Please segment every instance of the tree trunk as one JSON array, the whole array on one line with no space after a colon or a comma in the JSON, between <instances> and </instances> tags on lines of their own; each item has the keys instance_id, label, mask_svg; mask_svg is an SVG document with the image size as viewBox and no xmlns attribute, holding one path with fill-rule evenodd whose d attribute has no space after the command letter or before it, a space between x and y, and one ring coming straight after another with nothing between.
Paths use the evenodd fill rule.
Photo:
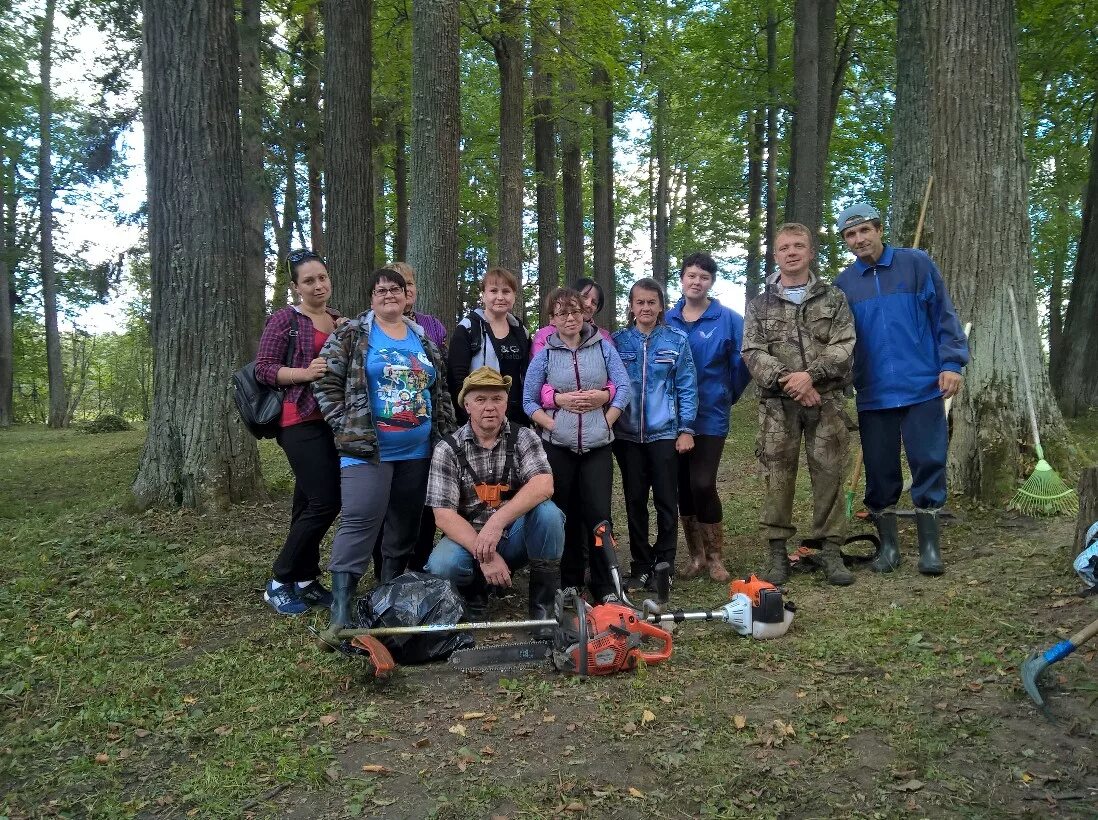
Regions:
<instances>
[{"instance_id":1,"label":"tree trunk","mask_svg":"<svg viewBox=\"0 0 1098 820\"><path fill-rule=\"evenodd\" d=\"M668 203L670 192L670 173L667 143L667 134L668 104L667 95L663 88L658 88L656 92L656 107L653 128L653 137L656 166L655 217L653 253L653 276L662 286L666 287L670 263L668 241L669 224Z\"/></svg>"},{"instance_id":2,"label":"tree trunk","mask_svg":"<svg viewBox=\"0 0 1098 820\"><path fill-rule=\"evenodd\" d=\"M778 128L777 119L779 104L777 97L777 82L776 71L777 49L776 41L777 23L773 0L767 0L767 69L766 148L766 197L764 279L772 275L775 269L774 245L777 222L777 176Z\"/></svg>"},{"instance_id":3,"label":"tree trunk","mask_svg":"<svg viewBox=\"0 0 1098 820\"><path fill-rule=\"evenodd\" d=\"M592 107L593 127L593 151L592 158L594 231L594 280L602 287L605 297L604 310L600 317L600 325L612 329L617 328L616 289L614 274L614 255L615 229L613 205L613 125L614 121L610 79L606 68L598 64L594 69L592 78L595 97Z\"/></svg>"},{"instance_id":4,"label":"tree trunk","mask_svg":"<svg viewBox=\"0 0 1098 820\"><path fill-rule=\"evenodd\" d=\"M804 223L816 237L822 221L822 206L825 188L826 160L832 117L831 101L833 97L836 60L834 51L835 37L836 0L796 0L794 14L794 82L795 110L793 121L785 220Z\"/></svg>"},{"instance_id":5,"label":"tree trunk","mask_svg":"<svg viewBox=\"0 0 1098 820\"><path fill-rule=\"evenodd\" d=\"M39 141L38 162L39 166L38 197L40 224L40 260L46 340L49 398L48 426L55 428L65 427L67 415L67 399L57 312L57 294L53 232L54 223L53 204L54 196L51 145L52 89L51 84L52 50L55 10L55 0L47 0L41 29L40 74Z\"/></svg>"},{"instance_id":6,"label":"tree trunk","mask_svg":"<svg viewBox=\"0 0 1098 820\"><path fill-rule=\"evenodd\" d=\"M537 214L539 325L548 324L548 317L545 312L544 297L560 283L560 262L558 240L556 149L552 110L552 79L545 66L545 34L540 26L535 26L532 36L532 73L534 154L536 178L536 210Z\"/></svg>"},{"instance_id":7,"label":"tree trunk","mask_svg":"<svg viewBox=\"0 0 1098 820\"><path fill-rule=\"evenodd\" d=\"M748 150L748 232L745 267L745 296L747 303L761 292L763 280L760 255L761 233L762 178L763 174L762 161L763 143L765 131L765 110L751 111L748 124L749 139Z\"/></svg>"},{"instance_id":8,"label":"tree trunk","mask_svg":"<svg viewBox=\"0 0 1098 820\"><path fill-rule=\"evenodd\" d=\"M565 66L562 70L560 84L561 99L559 127L562 163L561 182L562 188L564 272L565 283L571 284L585 275L585 241L581 131L576 79L573 68L565 60ZM563 6L560 13L561 40L563 44L571 43L575 35L575 26L569 11Z\"/></svg>"},{"instance_id":9,"label":"tree trunk","mask_svg":"<svg viewBox=\"0 0 1098 820\"><path fill-rule=\"evenodd\" d=\"M264 107L260 61L260 21L261 0L242 0L239 29L240 46L241 121L243 177L242 202L244 229L244 270L245 354L247 358L254 358L265 320L265 235L266 209L265 202L264 147L262 135L262 122Z\"/></svg>"},{"instance_id":10,"label":"tree trunk","mask_svg":"<svg viewBox=\"0 0 1098 820\"><path fill-rule=\"evenodd\" d=\"M328 220L325 238L333 283L332 305L346 315L353 316L369 308L368 279L374 268L374 215L372 154L374 146L372 115L372 0L325 0L325 183Z\"/></svg>"},{"instance_id":11,"label":"tree trunk","mask_svg":"<svg viewBox=\"0 0 1098 820\"><path fill-rule=\"evenodd\" d=\"M1051 361L1052 379L1061 411L1070 418L1080 415L1089 407L1098 406L1098 336L1095 319L1098 314L1098 105L1095 110L1090 139L1090 173L1084 201L1082 225L1076 255L1073 281L1063 327L1064 342L1053 348L1057 353Z\"/></svg>"},{"instance_id":12,"label":"tree trunk","mask_svg":"<svg viewBox=\"0 0 1098 820\"><path fill-rule=\"evenodd\" d=\"M144 124L152 294L152 335L155 354L154 397L146 442L132 491L140 508L159 504L197 508L218 507L263 493L256 444L242 424L233 404L230 374L245 361L241 142L239 120L239 69L232 0L145 0L143 26Z\"/></svg>"},{"instance_id":13,"label":"tree trunk","mask_svg":"<svg viewBox=\"0 0 1098 820\"><path fill-rule=\"evenodd\" d=\"M892 158L893 180L890 208L889 234L895 244L909 246L913 242L925 189L930 176L931 148L929 137L931 93L927 73L927 0L900 0L897 21L896 52L897 67L896 94L893 122L905 124L893 130ZM933 251L933 232L934 214L928 211L920 239L920 247L929 252Z\"/></svg>"},{"instance_id":14,"label":"tree trunk","mask_svg":"<svg viewBox=\"0 0 1098 820\"><path fill-rule=\"evenodd\" d=\"M458 236L460 104L459 87L459 0L413 0L412 95L412 130L409 260L418 273L417 285L423 311L438 316L448 327L456 320L460 307L457 288Z\"/></svg>"},{"instance_id":15,"label":"tree trunk","mask_svg":"<svg viewBox=\"0 0 1098 820\"><path fill-rule=\"evenodd\" d=\"M500 78L501 89L499 114L500 136L498 248L498 264L514 273L521 281L522 273L523 155L523 133L524 115L523 92L524 72L522 4L513 0L501 0L499 6L500 32L492 41Z\"/></svg>"},{"instance_id":16,"label":"tree trunk","mask_svg":"<svg viewBox=\"0 0 1098 820\"><path fill-rule=\"evenodd\" d=\"M1077 491L1079 498L1079 509L1075 534L1073 552L1080 552L1085 546L1084 539L1088 530L1098 519L1098 466L1091 466L1082 470L1077 485Z\"/></svg>"},{"instance_id":17,"label":"tree trunk","mask_svg":"<svg viewBox=\"0 0 1098 820\"><path fill-rule=\"evenodd\" d=\"M394 172L395 222L393 254L395 260L402 261L407 260L408 250L408 216L406 127L402 112L394 126Z\"/></svg>"},{"instance_id":18,"label":"tree trunk","mask_svg":"<svg viewBox=\"0 0 1098 820\"><path fill-rule=\"evenodd\" d=\"M1058 357L1064 355L1061 347L1063 336L1063 272L1066 265L1066 260L1060 258L1061 254L1057 252L1054 266L1050 269L1051 279L1048 295L1048 350L1050 365L1050 380L1053 385L1054 393L1058 393L1052 364ZM1060 410L1064 413L1062 404Z\"/></svg>"},{"instance_id":19,"label":"tree trunk","mask_svg":"<svg viewBox=\"0 0 1098 820\"><path fill-rule=\"evenodd\" d=\"M1052 396L1041 352L1036 300L1031 268L1026 169L1023 149L1013 0L970 0L962 4L946 0L929 2L927 64L933 94L930 111L932 172L936 180L929 205L940 224L951 226L936 237L936 259L946 279L962 322L972 321L972 360L966 371L965 387L954 402L952 446L949 459L950 476L959 491L996 504L1014 492L1016 481L1032 463L1019 446L1031 438L1026 420L1020 356L1014 338L1006 288L1012 287L1017 297L1026 366L1031 377L1039 426L1051 463L1066 468L1065 426Z\"/></svg>"},{"instance_id":20,"label":"tree trunk","mask_svg":"<svg viewBox=\"0 0 1098 820\"><path fill-rule=\"evenodd\" d=\"M14 183L14 176L9 176L8 165L8 146L6 140L0 138L0 428L9 427L13 422L13 367L14 363L13 348L14 334L8 249L10 245L6 213L9 189Z\"/></svg>"},{"instance_id":21,"label":"tree trunk","mask_svg":"<svg viewBox=\"0 0 1098 820\"><path fill-rule=\"evenodd\" d=\"M321 256L325 256L324 206L323 177L324 147L321 75L320 69L321 57L318 51L317 14L316 5L310 5L304 12L302 32L302 60L304 67L304 83L303 87L304 107L302 118L304 133L304 147L307 175L311 249Z\"/></svg>"}]
</instances>

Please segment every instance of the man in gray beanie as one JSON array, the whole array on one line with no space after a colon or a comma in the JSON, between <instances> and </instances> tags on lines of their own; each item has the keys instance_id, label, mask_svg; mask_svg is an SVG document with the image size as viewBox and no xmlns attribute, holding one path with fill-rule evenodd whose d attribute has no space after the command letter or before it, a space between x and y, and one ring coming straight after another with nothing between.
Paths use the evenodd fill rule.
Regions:
<instances>
[{"instance_id":1,"label":"man in gray beanie","mask_svg":"<svg viewBox=\"0 0 1098 820\"><path fill-rule=\"evenodd\" d=\"M856 258L834 282L845 293L854 316L857 339L854 354L854 378L866 480L865 505L876 521L881 541L880 553L870 566L876 571L888 572L900 565L895 506L903 489L899 446L903 442L912 476L911 496L915 505L920 557L918 569L927 576L943 573L937 517L946 500L946 460L948 436L943 400L957 394L963 383L962 371L969 357L967 340L938 268L924 251L885 245L880 214L871 204L858 203L842 211L835 227Z\"/></svg>"}]
</instances>

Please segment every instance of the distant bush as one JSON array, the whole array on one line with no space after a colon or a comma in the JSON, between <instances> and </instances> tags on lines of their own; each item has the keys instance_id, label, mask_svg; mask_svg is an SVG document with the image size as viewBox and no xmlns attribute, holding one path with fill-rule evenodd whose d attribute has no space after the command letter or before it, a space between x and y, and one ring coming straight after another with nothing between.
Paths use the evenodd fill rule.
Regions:
<instances>
[{"instance_id":1,"label":"distant bush","mask_svg":"<svg viewBox=\"0 0 1098 820\"><path fill-rule=\"evenodd\" d=\"M120 416L112 414L104 414L89 422L82 425L80 429L85 433L92 434L126 431L133 429L131 425L124 419Z\"/></svg>"}]
</instances>

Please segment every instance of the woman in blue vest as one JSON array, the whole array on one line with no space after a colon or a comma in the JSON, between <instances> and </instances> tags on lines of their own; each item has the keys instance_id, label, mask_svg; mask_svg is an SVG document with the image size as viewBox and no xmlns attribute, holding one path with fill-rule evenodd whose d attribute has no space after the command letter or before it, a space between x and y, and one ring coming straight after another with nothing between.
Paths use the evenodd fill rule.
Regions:
<instances>
[{"instance_id":1,"label":"woman in blue vest","mask_svg":"<svg viewBox=\"0 0 1098 820\"><path fill-rule=\"evenodd\" d=\"M680 273L683 296L667 315L667 324L687 334L697 374L698 390L698 411L694 426L694 448L679 457L679 512L691 558L683 574L691 578L706 569L713 581L724 582L730 578L722 559L724 542L723 511L716 487L716 477L728 432L731 407L738 399L751 377L740 355L743 333L743 317L708 294L715 281L717 266L711 254L697 251L684 259Z\"/></svg>"}]
</instances>

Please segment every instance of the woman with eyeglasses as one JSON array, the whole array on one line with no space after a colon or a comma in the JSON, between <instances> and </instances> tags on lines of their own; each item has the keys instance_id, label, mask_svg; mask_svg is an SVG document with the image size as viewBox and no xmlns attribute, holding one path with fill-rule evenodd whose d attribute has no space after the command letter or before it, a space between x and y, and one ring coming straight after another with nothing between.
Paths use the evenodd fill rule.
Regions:
<instances>
[{"instance_id":1,"label":"woman with eyeglasses","mask_svg":"<svg viewBox=\"0 0 1098 820\"><path fill-rule=\"evenodd\" d=\"M718 268L711 254L698 252L685 257L680 272L682 297L666 316L667 324L687 334L697 374L698 390L698 411L694 426L694 449L679 455L679 513L691 558L684 572L685 577L693 577L706 570L712 580L723 583L730 578L723 562L724 535L722 506L716 487L717 474L729 428L730 407L737 401L751 377L742 359L743 317L709 295Z\"/></svg>"},{"instance_id":2,"label":"woman with eyeglasses","mask_svg":"<svg viewBox=\"0 0 1098 820\"><path fill-rule=\"evenodd\" d=\"M432 315L418 312L414 309L417 297L416 276L416 271L408 262L398 261L385 265L386 269L393 270L400 274L406 282L407 301L404 313L410 320L420 325L427 337L445 354L447 347L447 332L445 327L439 319Z\"/></svg>"},{"instance_id":3,"label":"woman with eyeglasses","mask_svg":"<svg viewBox=\"0 0 1098 820\"><path fill-rule=\"evenodd\" d=\"M295 481L289 533L273 565L274 578L266 584L264 599L278 614L301 614L313 606L330 606L331 596L318 580L320 544L340 510L339 462L330 428L325 422L309 385L326 372L326 362L318 354L332 332L346 319L327 305L332 290L325 261L309 249L292 250L288 258L291 288L299 304L285 307L269 317L259 344L255 370L257 379L271 385L285 388L277 441L287 456ZM292 349L291 367L284 365L288 348Z\"/></svg>"},{"instance_id":4,"label":"woman with eyeglasses","mask_svg":"<svg viewBox=\"0 0 1098 820\"><path fill-rule=\"evenodd\" d=\"M371 559L372 548L380 528L384 525L381 582L389 581L405 571L419 531L431 451L440 437L456 428L440 349L404 313L407 300L406 282L398 272L382 268L374 273L370 281L371 309L338 329L321 351L328 369L313 387L322 412L333 430L340 461L343 506L340 524L331 547L332 594L331 619L326 641L334 646L334 632L348 623L352 596Z\"/></svg>"},{"instance_id":5,"label":"woman with eyeglasses","mask_svg":"<svg viewBox=\"0 0 1098 820\"><path fill-rule=\"evenodd\" d=\"M519 287L518 278L508 269L497 267L488 269L481 281L481 306L470 312L455 328L448 354L448 379L452 392L459 424L468 419L464 410L456 400L465 378L473 371L483 366L490 367L513 380L508 395L507 417L514 424L529 426L529 420L522 406L523 384L529 359L530 341L528 331L512 313Z\"/></svg>"},{"instance_id":6,"label":"woman with eyeglasses","mask_svg":"<svg viewBox=\"0 0 1098 820\"><path fill-rule=\"evenodd\" d=\"M612 343L612 338L610 332L597 326L594 321L594 317L604 308L604 293L600 285L590 278L584 277L576 280L572 286L573 290L580 294L583 311L583 321L597 328L603 338ZM535 333L531 346L531 356L536 355L545 345L550 335L556 331L555 325L551 324L541 328Z\"/></svg>"},{"instance_id":7,"label":"woman with eyeglasses","mask_svg":"<svg viewBox=\"0 0 1098 820\"><path fill-rule=\"evenodd\" d=\"M561 566L562 587L582 587L584 583L588 541L586 537L600 523L611 519L612 458L610 445L614 438L611 428L629 402L629 377L615 348L591 325L584 321L584 307L580 292L558 287L549 293L545 305L556 329L530 363L524 389L524 409L541 429L541 436L554 476L554 503L581 526L580 532L568 528ZM591 592L598 601L613 591L606 568L597 563L591 566ZM548 384L553 388L555 408L547 411L541 404L542 388ZM606 386L609 381L619 386L613 398Z\"/></svg>"}]
</instances>

